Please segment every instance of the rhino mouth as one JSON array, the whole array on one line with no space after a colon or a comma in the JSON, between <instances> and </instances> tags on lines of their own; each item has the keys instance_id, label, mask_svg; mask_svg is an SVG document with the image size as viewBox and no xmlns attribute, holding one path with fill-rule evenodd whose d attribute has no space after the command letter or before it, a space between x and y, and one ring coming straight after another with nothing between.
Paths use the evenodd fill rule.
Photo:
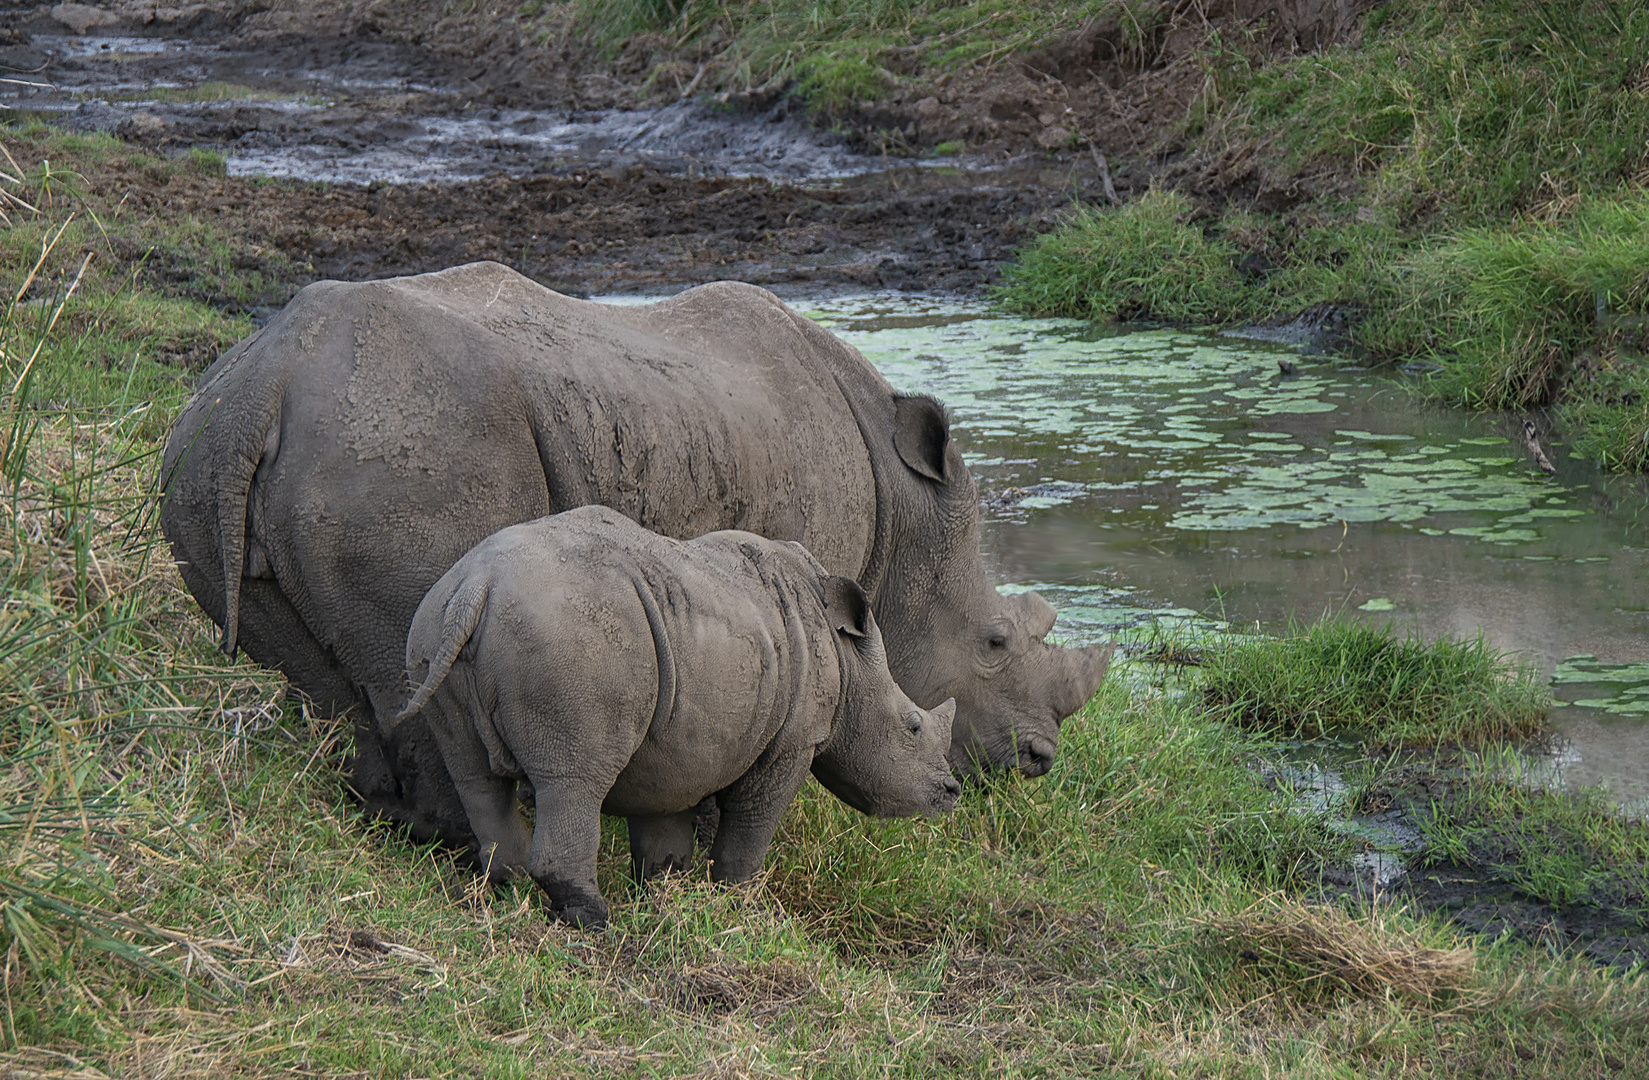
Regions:
<instances>
[{"instance_id":1,"label":"rhino mouth","mask_svg":"<svg viewBox=\"0 0 1649 1080\"><path fill-rule=\"evenodd\" d=\"M946 813L954 809L960 799L961 787L959 782L948 774L937 785L937 791L933 799L931 813L935 816Z\"/></svg>"},{"instance_id":2,"label":"rhino mouth","mask_svg":"<svg viewBox=\"0 0 1649 1080\"><path fill-rule=\"evenodd\" d=\"M1054 741L1043 736L1030 736L1022 738L1009 736L1004 742L993 745L977 738L964 751L954 747L947 757L954 775L977 780L998 772L1018 772L1027 777L1034 778L1048 774L1058 754Z\"/></svg>"}]
</instances>

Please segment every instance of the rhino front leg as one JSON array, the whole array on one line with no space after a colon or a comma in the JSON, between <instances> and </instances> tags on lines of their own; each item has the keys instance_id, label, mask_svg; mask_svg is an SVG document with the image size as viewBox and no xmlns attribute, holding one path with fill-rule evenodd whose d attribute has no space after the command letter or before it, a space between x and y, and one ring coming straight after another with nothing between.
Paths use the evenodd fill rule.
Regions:
<instances>
[{"instance_id":1,"label":"rhino front leg","mask_svg":"<svg viewBox=\"0 0 1649 1080\"><path fill-rule=\"evenodd\" d=\"M711 880L737 882L749 879L761 869L783 813L793 800L809 774L813 747L806 749L763 756L750 770L717 796L720 818L711 852Z\"/></svg>"},{"instance_id":2,"label":"rhino front leg","mask_svg":"<svg viewBox=\"0 0 1649 1080\"><path fill-rule=\"evenodd\" d=\"M634 816L627 819L634 877L640 883L663 873L685 871L689 866L694 846L696 807L675 814L651 816Z\"/></svg>"}]
</instances>

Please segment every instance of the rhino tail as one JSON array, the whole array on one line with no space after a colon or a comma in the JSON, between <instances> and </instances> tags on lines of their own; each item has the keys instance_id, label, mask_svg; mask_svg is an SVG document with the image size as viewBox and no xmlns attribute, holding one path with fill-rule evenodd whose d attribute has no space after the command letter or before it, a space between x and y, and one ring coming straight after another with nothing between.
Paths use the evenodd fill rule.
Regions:
<instances>
[{"instance_id":1,"label":"rhino tail","mask_svg":"<svg viewBox=\"0 0 1649 1080\"><path fill-rule=\"evenodd\" d=\"M245 571L246 537L251 486L261 464L273 459L279 448L280 433L279 410L275 415L253 430L250 437L231 448L229 465L215 478L214 488L217 494L217 520L224 584L224 619L220 651L233 658L238 646L241 584Z\"/></svg>"},{"instance_id":2,"label":"rhino tail","mask_svg":"<svg viewBox=\"0 0 1649 1080\"><path fill-rule=\"evenodd\" d=\"M397 724L409 719L423 708L438 689L477 627L484 612L489 591L488 579L481 577L465 581L446 603L443 611L441 638L433 656L429 660L428 672L423 682L414 692L411 698L393 720ZM413 658L409 655L409 668Z\"/></svg>"}]
</instances>

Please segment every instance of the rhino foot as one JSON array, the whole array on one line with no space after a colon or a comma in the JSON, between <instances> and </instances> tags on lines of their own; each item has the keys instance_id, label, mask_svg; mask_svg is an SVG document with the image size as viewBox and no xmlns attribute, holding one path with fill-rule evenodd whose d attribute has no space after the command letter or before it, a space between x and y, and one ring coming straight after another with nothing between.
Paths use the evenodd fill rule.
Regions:
<instances>
[{"instance_id":1,"label":"rhino foot","mask_svg":"<svg viewBox=\"0 0 1649 1080\"><path fill-rule=\"evenodd\" d=\"M580 930L599 929L607 924L609 913L607 905L599 900L595 900L553 908L551 914L554 919L567 923Z\"/></svg>"}]
</instances>

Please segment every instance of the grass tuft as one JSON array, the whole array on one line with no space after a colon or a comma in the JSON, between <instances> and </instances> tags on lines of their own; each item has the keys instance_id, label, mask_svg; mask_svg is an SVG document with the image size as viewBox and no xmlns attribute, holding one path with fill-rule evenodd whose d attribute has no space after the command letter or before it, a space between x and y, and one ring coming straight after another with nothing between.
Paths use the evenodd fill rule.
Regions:
<instances>
[{"instance_id":1,"label":"grass tuft","mask_svg":"<svg viewBox=\"0 0 1649 1080\"><path fill-rule=\"evenodd\" d=\"M1004 305L1022 312L1104 319L1146 318L1199 323L1286 319L1322 304L1357 313L1351 340L1379 359L1425 359L1440 366L1424 390L1442 401L1478 409L1527 409L1557 403L1574 452L1614 469L1649 469L1649 92L1649 0L1588 0L1567 4L1513 0L1394 0L1369 12L1361 38L1313 53L1230 62L1211 38L1201 58L1210 79L1177 133L1160 149L1186 152L1154 180L1199 193L1196 206L1154 191L1128 207L1077 211L1059 230L1026 246L1005 273Z\"/></svg>"},{"instance_id":2,"label":"grass tuft","mask_svg":"<svg viewBox=\"0 0 1649 1080\"><path fill-rule=\"evenodd\" d=\"M1178 192L1156 190L1118 209L1079 206L1060 230L1035 239L1006 270L997 296L1006 309L1028 315L1063 315L1105 321L1143 319L1222 324L1252 316L1252 298L1235 269L1237 249L1219 238L1209 238L1190 220L1194 209L1190 201Z\"/></svg>"},{"instance_id":3,"label":"grass tuft","mask_svg":"<svg viewBox=\"0 0 1649 1080\"><path fill-rule=\"evenodd\" d=\"M999 0L833 0L827 3L801 3L794 0L575 0L577 30L615 50L634 44L638 35L652 35L674 47L694 49L712 74L703 85L730 93L772 91L790 86L817 108L834 109L875 100L909 81L906 73L920 69L932 75L990 66L1095 18L1127 12L1129 26L1150 27L1164 6L1147 0L1080 0L1075 4L1037 3L1007 4Z\"/></svg>"},{"instance_id":4,"label":"grass tuft","mask_svg":"<svg viewBox=\"0 0 1649 1080\"><path fill-rule=\"evenodd\" d=\"M1341 735L1365 739L1377 746L1477 745L1529 737L1544 732L1551 694L1528 667L1491 650L1483 640L1444 637L1430 643L1365 623L1325 620L1278 638L1248 638L1208 652L1204 659L1202 699L1213 714L1250 729L1308 738Z\"/></svg>"},{"instance_id":5,"label":"grass tuft","mask_svg":"<svg viewBox=\"0 0 1649 1080\"><path fill-rule=\"evenodd\" d=\"M1341 998L1386 1000L1394 996L1428 1004L1453 1003L1474 981L1477 961L1472 949L1452 945L1437 947L1438 933L1423 931L1385 907L1357 916L1335 907L1309 904L1281 895L1269 895L1236 914L1208 918L1206 924L1224 946L1249 963L1271 983L1295 997L1310 1000Z\"/></svg>"},{"instance_id":6,"label":"grass tuft","mask_svg":"<svg viewBox=\"0 0 1649 1080\"><path fill-rule=\"evenodd\" d=\"M1473 869L1530 900L1556 907L1581 905L1629 918L1639 926L1649 926L1649 822L1623 815L1606 793L1593 789L1566 791L1529 776L1526 761L1502 751L1467 776L1442 788L1432 784L1418 817L1426 842L1426 862Z\"/></svg>"},{"instance_id":7,"label":"grass tuft","mask_svg":"<svg viewBox=\"0 0 1649 1080\"><path fill-rule=\"evenodd\" d=\"M1633 193L1615 197L1582 198L1564 218L1554 221L1520 220L1495 229L1472 228L1416 253L1399 266L1407 290L1368 333L1368 340L1390 354L1429 354L1443 361L1443 369L1430 380L1430 393L1453 403L1488 409L1524 409L1549 403L1567 385L1578 399L1605 404L1623 402L1642 378L1641 358L1649 342L1649 194Z\"/></svg>"}]
</instances>

